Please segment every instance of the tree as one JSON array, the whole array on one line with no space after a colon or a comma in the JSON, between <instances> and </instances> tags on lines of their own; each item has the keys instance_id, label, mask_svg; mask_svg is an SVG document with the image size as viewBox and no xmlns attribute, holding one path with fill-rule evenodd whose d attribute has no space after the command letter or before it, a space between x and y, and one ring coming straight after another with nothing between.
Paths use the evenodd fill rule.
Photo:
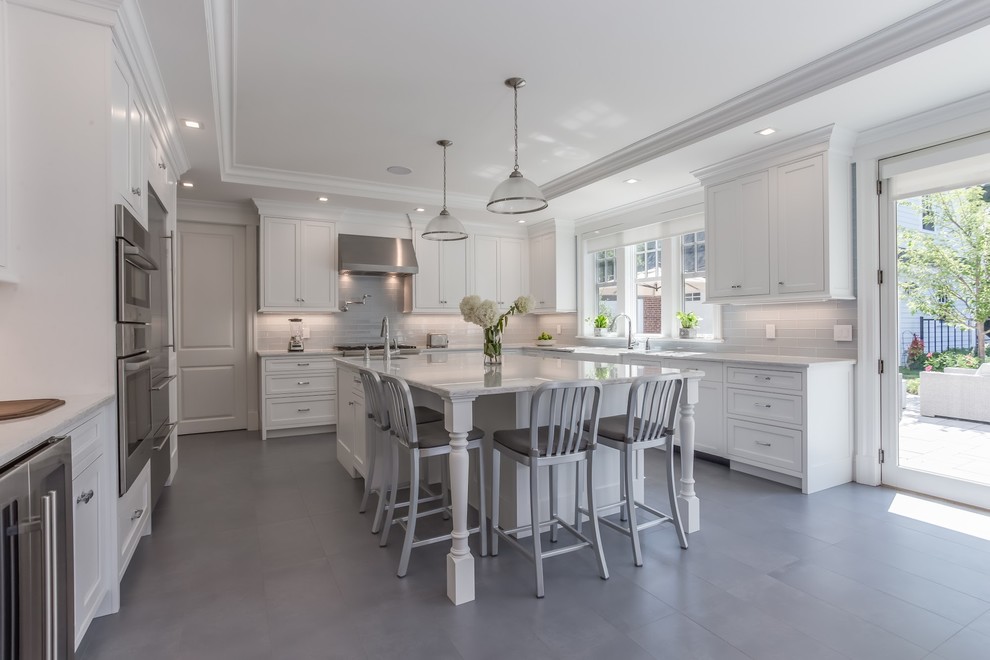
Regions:
<instances>
[{"instance_id":1,"label":"tree","mask_svg":"<svg viewBox=\"0 0 990 660\"><path fill-rule=\"evenodd\" d=\"M977 338L977 353L981 360L986 358L984 330L990 318L990 184L924 195L922 209L924 224L934 226L934 232L901 228L901 251L899 267L899 287L912 312L938 318L953 326L974 330Z\"/></svg>"}]
</instances>

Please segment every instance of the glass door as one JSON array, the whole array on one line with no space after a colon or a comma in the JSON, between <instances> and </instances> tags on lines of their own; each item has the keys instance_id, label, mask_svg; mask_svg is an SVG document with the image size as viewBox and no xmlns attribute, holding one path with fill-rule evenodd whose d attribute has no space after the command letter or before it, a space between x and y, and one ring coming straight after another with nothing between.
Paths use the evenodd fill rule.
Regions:
<instances>
[{"instance_id":1,"label":"glass door","mask_svg":"<svg viewBox=\"0 0 990 660\"><path fill-rule=\"evenodd\" d=\"M881 343L884 366L882 378L882 480L884 484L990 509L990 366L987 362L990 322L990 154L945 162L936 157L891 169L894 175L884 180L881 202L881 242L884 282L882 288Z\"/></svg>"}]
</instances>

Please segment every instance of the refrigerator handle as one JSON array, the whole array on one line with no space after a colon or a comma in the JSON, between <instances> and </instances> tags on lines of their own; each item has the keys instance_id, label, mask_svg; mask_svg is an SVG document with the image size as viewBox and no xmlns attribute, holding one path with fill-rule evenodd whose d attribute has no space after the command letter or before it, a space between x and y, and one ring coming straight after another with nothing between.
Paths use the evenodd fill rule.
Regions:
<instances>
[{"instance_id":1,"label":"refrigerator handle","mask_svg":"<svg viewBox=\"0 0 990 660\"><path fill-rule=\"evenodd\" d=\"M44 557L44 596L45 660L56 660L58 644L58 627L56 617L56 609L58 601L58 590L56 574L58 564L55 522L57 515L56 507L58 495L56 491L50 491L42 499L42 541Z\"/></svg>"},{"instance_id":2,"label":"refrigerator handle","mask_svg":"<svg viewBox=\"0 0 990 660\"><path fill-rule=\"evenodd\" d=\"M177 335L176 316L176 310L174 302L176 297L176 259L175 255L176 251L175 239L175 231L171 230L168 235L163 238L169 241L170 251L169 250L170 264L170 310L171 342L165 346L172 349L172 353L176 352Z\"/></svg>"}]
</instances>

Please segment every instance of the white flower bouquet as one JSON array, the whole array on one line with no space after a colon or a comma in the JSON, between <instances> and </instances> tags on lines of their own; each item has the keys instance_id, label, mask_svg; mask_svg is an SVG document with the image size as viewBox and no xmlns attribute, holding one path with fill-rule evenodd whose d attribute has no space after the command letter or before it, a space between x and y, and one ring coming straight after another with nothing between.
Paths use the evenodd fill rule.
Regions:
<instances>
[{"instance_id":1,"label":"white flower bouquet","mask_svg":"<svg viewBox=\"0 0 990 660\"><path fill-rule=\"evenodd\" d=\"M532 309L535 301L529 296L520 296L512 304L506 312L500 314L496 303L491 300L482 300L478 295L469 295L462 299L459 306L463 319L468 322L473 323L483 328L485 337L483 349L487 363L500 363L502 352L502 334L507 324L508 316L515 314L527 315Z\"/></svg>"}]
</instances>

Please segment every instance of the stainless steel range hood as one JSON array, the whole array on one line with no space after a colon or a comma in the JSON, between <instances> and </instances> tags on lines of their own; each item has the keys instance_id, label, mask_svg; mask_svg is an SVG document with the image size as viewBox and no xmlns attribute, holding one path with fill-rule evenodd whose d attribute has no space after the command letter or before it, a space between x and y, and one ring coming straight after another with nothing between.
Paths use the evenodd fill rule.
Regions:
<instances>
[{"instance_id":1,"label":"stainless steel range hood","mask_svg":"<svg viewBox=\"0 0 990 660\"><path fill-rule=\"evenodd\" d=\"M339 269L340 273L365 274L388 274L409 275L418 273L418 266L411 239L388 238L358 235L340 234L338 238Z\"/></svg>"}]
</instances>

